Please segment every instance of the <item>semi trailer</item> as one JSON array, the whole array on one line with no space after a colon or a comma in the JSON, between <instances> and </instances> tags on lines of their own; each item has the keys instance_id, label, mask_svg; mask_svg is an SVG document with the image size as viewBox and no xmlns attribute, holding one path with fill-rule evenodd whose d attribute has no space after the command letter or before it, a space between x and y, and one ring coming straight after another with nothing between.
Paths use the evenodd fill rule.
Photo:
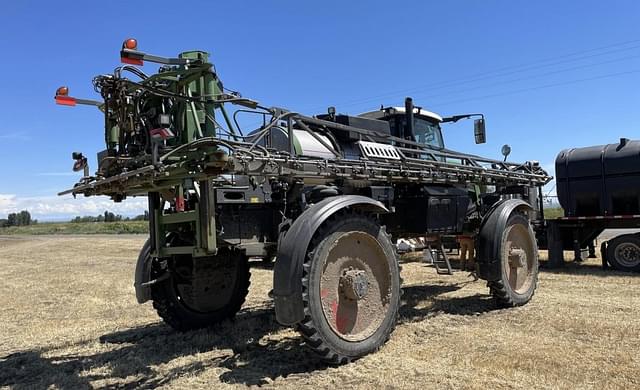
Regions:
<instances>
[{"instance_id":1,"label":"semi trailer","mask_svg":"<svg viewBox=\"0 0 640 390\"><path fill-rule=\"evenodd\" d=\"M538 251L531 222L540 214L539 189L552 179L535 161L515 163L490 159L446 149L441 126L474 117L474 137L478 144L486 140L484 115L468 114L444 117L416 106L410 97L403 104L355 115L338 114L332 106L325 113L309 116L282 108L267 106L225 88L205 51L182 52L178 57L164 57L139 51L136 39L125 40L120 53L123 64L112 73L94 77L93 84L101 99L95 100L73 98L66 86L57 89L55 102L69 106L80 104L97 106L104 115L105 149L97 153L98 169L91 175L85 155L73 152L74 170L83 172L80 181L60 195L109 196L115 203L136 195L148 198L150 236L138 256L134 285L138 303L151 301L159 316L179 332L209 326L234 316L244 302L250 282L249 257L276 258L273 273L273 298L277 322L298 329L306 344L325 361L342 364L377 350L388 340L396 324L401 297L400 265L394 241L400 237L429 236L433 240L471 230L477 234L477 275L485 281L498 306L507 307L527 304L537 287ZM242 116L255 116L261 124L256 128L244 129ZM161 64L156 74L145 74L139 66L149 62Z\"/></svg>"},{"instance_id":2,"label":"semi trailer","mask_svg":"<svg viewBox=\"0 0 640 390\"><path fill-rule=\"evenodd\" d=\"M606 229L640 229L640 141L621 138L618 143L563 150L557 156L555 163L557 198L564 211L564 216L536 223L540 247L549 250L549 267L561 267L564 263L564 250L573 251L573 255L576 260L582 260L587 253L593 257L596 249L592 242ZM640 271L640 233L631 233L627 231L601 244L600 249L603 266L609 266L622 271Z\"/></svg>"}]
</instances>

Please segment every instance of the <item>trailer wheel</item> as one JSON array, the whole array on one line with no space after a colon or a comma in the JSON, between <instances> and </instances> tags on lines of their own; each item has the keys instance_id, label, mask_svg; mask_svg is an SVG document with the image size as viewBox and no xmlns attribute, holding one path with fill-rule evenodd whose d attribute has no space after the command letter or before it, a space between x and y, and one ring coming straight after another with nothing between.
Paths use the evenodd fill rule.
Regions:
<instances>
[{"instance_id":1,"label":"trailer wheel","mask_svg":"<svg viewBox=\"0 0 640 390\"><path fill-rule=\"evenodd\" d=\"M640 272L640 240L639 236L627 234L616 237L608 242L607 247L607 259L614 269L627 272Z\"/></svg>"},{"instance_id":2,"label":"trailer wheel","mask_svg":"<svg viewBox=\"0 0 640 390\"><path fill-rule=\"evenodd\" d=\"M323 360L336 364L345 363L377 350L388 340L396 324L400 302L400 270L395 250L390 238L376 221L365 215L348 212L341 212L327 220L317 231L310 245L308 255L303 267L303 298L305 318L297 327L309 347L319 354Z\"/></svg>"},{"instance_id":3,"label":"trailer wheel","mask_svg":"<svg viewBox=\"0 0 640 390\"><path fill-rule=\"evenodd\" d=\"M171 274L169 278L153 286L152 291L153 306L164 321L173 328L179 331L185 331L207 327L233 317L240 309L245 300L250 282L250 273L247 258L241 252L222 247L216 256L205 259L199 259L196 272L193 272L194 263L190 255L182 255L174 256L171 260L173 264Z\"/></svg>"},{"instance_id":4,"label":"trailer wheel","mask_svg":"<svg viewBox=\"0 0 640 390\"><path fill-rule=\"evenodd\" d=\"M511 307L523 305L530 301L537 287L538 273L538 254L535 236L527 218L521 214L515 213L509 217L501 239L500 249L501 279L494 281L490 281L488 285L491 293L500 307Z\"/></svg>"}]
</instances>

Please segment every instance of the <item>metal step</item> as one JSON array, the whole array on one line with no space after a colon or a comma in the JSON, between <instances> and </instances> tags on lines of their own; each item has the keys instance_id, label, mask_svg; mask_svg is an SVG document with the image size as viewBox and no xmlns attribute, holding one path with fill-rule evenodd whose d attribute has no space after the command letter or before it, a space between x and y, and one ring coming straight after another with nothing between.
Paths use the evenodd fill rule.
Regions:
<instances>
[{"instance_id":1,"label":"metal step","mask_svg":"<svg viewBox=\"0 0 640 390\"><path fill-rule=\"evenodd\" d=\"M437 274L444 275L453 275L453 270L451 264L442 244L440 243L436 248L428 247L424 249L424 261L433 265L436 270Z\"/></svg>"}]
</instances>

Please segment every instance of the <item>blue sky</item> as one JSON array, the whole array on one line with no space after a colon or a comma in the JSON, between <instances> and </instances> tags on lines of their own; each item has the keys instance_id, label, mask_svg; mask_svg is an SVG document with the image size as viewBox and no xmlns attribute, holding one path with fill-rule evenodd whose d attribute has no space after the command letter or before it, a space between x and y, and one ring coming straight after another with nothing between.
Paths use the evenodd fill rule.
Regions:
<instances>
[{"instance_id":1,"label":"blue sky","mask_svg":"<svg viewBox=\"0 0 640 390\"><path fill-rule=\"evenodd\" d=\"M636 114L640 100L640 1L456 1L443 2L429 1L384 2L380 1L271 1L183 2L153 1L65 2L37 1L4 2L0 16L0 49L4 60L0 64L0 218L14 210L29 208L39 219L60 219L79 214L97 214L106 209L133 215L144 208L144 199L132 200L116 207L107 199L56 198L55 193L75 183L77 176L71 173L71 152L78 149L90 157L103 148L102 118L98 111L89 107L59 107L52 102L55 88L67 84L75 97L97 98L90 83L93 75L111 72L119 63L118 51L124 38L137 37L141 51L170 56L191 48L209 51L225 86L269 105L281 106L311 114L323 112L331 104L340 112L355 114L385 105L401 105L405 96L413 96L416 104L444 115L482 111L487 117L488 143L478 146L473 143L471 122L462 122L445 130L447 147L499 159L501 145L508 142L512 148L511 160L537 160L552 170L556 154L563 148L616 142L620 137L638 138L640 119Z\"/></svg>"}]
</instances>

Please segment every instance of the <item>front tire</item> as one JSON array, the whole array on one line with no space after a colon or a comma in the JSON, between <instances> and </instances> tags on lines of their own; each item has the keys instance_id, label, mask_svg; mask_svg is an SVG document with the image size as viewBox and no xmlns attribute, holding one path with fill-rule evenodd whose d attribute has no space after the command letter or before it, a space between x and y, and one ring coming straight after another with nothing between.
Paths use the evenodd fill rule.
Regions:
<instances>
[{"instance_id":1,"label":"front tire","mask_svg":"<svg viewBox=\"0 0 640 390\"><path fill-rule=\"evenodd\" d=\"M242 253L228 248L221 248L215 257L199 259L195 264L190 255L175 256L170 260L172 264L170 268L171 276L162 282L153 286L152 291L153 306L164 321L173 328L179 331L185 331L208 327L235 316L240 309L245 300L250 282L250 274L248 260Z\"/></svg>"},{"instance_id":2,"label":"front tire","mask_svg":"<svg viewBox=\"0 0 640 390\"><path fill-rule=\"evenodd\" d=\"M538 253L535 235L527 218L523 214L514 213L509 217L500 242L500 280L487 282L491 293L499 307L512 307L524 305L530 301L534 294L537 286L539 265L538 258Z\"/></svg>"},{"instance_id":3,"label":"front tire","mask_svg":"<svg viewBox=\"0 0 640 390\"><path fill-rule=\"evenodd\" d=\"M400 302L400 270L395 249L389 237L377 222L368 216L351 212L342 212L333 216L318 229L310 245L308 255L303 267L303 297L305 318L297 327L309 347L321 356L323 360L333 364L346 363L379 349L389 338L396 324Z\"/></svg>"}]
</instances>

